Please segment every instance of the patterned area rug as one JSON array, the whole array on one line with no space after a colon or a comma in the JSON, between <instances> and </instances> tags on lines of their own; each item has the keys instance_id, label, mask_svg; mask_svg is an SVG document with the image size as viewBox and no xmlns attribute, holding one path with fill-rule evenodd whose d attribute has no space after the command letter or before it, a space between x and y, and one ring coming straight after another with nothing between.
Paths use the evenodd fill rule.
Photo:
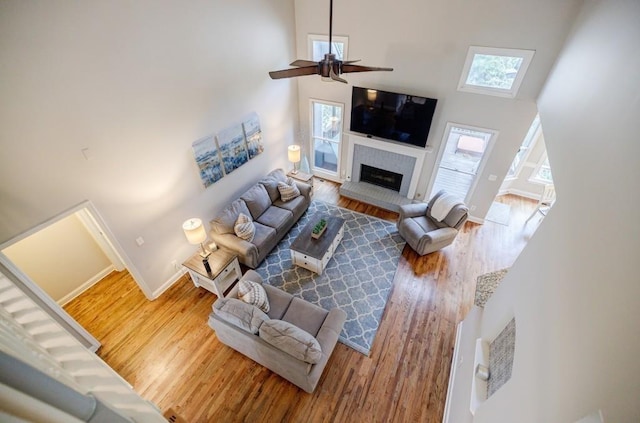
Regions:
<instances>
[{"instance_id":1,"label":"patterned area rug","mask_svg":"<svg viewBox=\"0 0 640 423\"><path fill-rule=\"evenodd\" d=\"M368 356L380 323L393 282L399 259L405 243L398 233L395 224L318 201L313 201L307 212L256 270L268 283L294 295L327 309L339 308L347 312L347 318L340 340L344 344ZM317 212L342 217L345 221L344 237L322 275L318 275L304 268L292 265L289 246L302 229Z\"/></svg>"},{"instance_id":2,"label":"patterned area rug","mask_svg":"<svg viewBox=\"0 0 640 423\"><path fill-rule=\"evenodd\" d=\"M485 274L478 277L476 287L474 304L482 308L486 303L508 271L508 269L503 269L501 270Z\"/></svg>"}]
</instances>

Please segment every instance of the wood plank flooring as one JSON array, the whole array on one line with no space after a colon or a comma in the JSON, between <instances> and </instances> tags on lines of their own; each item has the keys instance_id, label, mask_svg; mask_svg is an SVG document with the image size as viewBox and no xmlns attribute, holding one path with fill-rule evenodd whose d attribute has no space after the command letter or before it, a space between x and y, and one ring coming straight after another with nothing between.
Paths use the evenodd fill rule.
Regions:
<instances>
[{"instance_id":1,"label":"wood plank flooring","mask_svg":"<svg viewBox=\"0 0 640 423\"><path fill-rule=\"evenodd\" d=\"M143 396L165 410L172 408L188 422L441 422L444 408L456 325L467 313L473 302L476 279L480 274L511 266L539 223L536 217L524 226L524 221L535 208L535 201L509 195L497 199L512 206L511 223L509 227L490 222L483 225L467 223L452 246L421 258L407 246L403 251L393 288L369 358L339 343L333 354L315 393L308 394L268 370L220 343L206 322L215 296L202 288L195 288L186 275L155 301L147 301L127 272L113 273L68 304L65 309L104 344L97 353L131 384ZM315 198L353 210L393 221L398 215L360 202L339 197L336 183L315 179Z\"/></svg>"}]
</instances>

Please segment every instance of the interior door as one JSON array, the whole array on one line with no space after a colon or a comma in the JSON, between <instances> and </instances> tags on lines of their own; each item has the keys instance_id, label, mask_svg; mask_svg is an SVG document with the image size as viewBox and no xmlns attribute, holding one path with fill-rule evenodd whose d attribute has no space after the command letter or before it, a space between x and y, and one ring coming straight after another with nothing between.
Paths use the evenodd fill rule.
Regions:
<instances>
[{"instance_id":1,"label":"interior door","mask_svg":"<svg viewBox=\"0 0 640 423\"><path fill-rule=\"evenodd\" d=\"M445 135L441 146L439 164L436 169L431 191L431 196L442 189L468 203L476 183L489 151L497 135L497 131L457 124L448 123L445 131Z\"/></svg>"}]
</instances>

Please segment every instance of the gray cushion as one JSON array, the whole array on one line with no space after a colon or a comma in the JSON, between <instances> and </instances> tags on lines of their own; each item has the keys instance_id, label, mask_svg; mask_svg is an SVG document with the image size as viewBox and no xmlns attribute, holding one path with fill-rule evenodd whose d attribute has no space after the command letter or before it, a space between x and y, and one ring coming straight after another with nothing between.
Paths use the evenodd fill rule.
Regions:
<instances>
[{"instance_id":1,"label":"gray cushion","mask_svg":"<svg viewBox=\"0 0 640 423\"><path fill-rule=\"evenodd\" d=\"M270 305L270 310L267 315L272 319L282 319L290 304L293 298L292 295L284 291L270 285L263 284L263 288L265 289Z\"/></svg>"},{"instance_id":2,"label":"gray cushion","mask_svg":"<svg viewBox=\"0 0 640 423\"><path fill-rule=\"evenodd\" d=\"M250 212L255 221L267 208L271 206L271 201L270 197L265 188L262 184L256 184L250 189L241 196Z\"/></svg>"},{"instance_id":3,"label":"gray cushion","mask_svg":"<svg viewBox=\"0 0 640 423\"><path fill-rule=\"evenodd\" d=\"M294 325L314 336L316 336L320 328L323 324L328 313L329 312L316 305L299 298L294 297L286 313L281 319Z\"/></svg>"},{"instance_id":4,"label":"gray cushion","mask_svg":"<svg viewBox=\"0 0 640 423\"><path fill-rule=\"evenodd\" d=\"M408 220L406 221L411 220L416 224L419 226L423 233L429 232L434 230L439 229L439 227L435 221L431 219L429 219L425 216L418 216L420 217L415 217L411 219L406 219Z\"/></svg>"},{"instance_id":5,"label":"gray cushion","mask_svg":"<svg viewBox=\"0 0 640 423\"><path fill-rule=\"evenodd\" d=\"M281 229L287 227L288 224L292 223L293 215L291 211L277 207L271 206L256 220L262 224L273 228L280 232Z\"/></svg>"},{"instance_id":6,"label":"gray cushion","mask_svg":"<svg viewBox=\"0 0 640 423\"><path fill-rule=\"evenodd\" d=\"M276 200L280 199L280 193L278 189L278 182L286 182L287 177L282 169L276 169L268 174L265 178L263 178L260 182L265 188L269 195L271 202L275 202Z\"/></svg>"},{"instance_id":7,"label":"gray cushion","mask_svg":"<svg viewBox=\"0 0 640 423\"><path fill-rule=\"evenodd\" d=\"M264 225L258 222L254 222L256 230L252 243L256 246L262 254L261 247L264 246L266 247L276 242L276 233L275 229Z\"/></svg>"},{"instance_id":8,"label":"gray cushion","mask_svg":"<svg viewBox=\"0 0 640 423\"><path fill-rule=\"evenodd\" d=\"M211 227L216 233L223 234L235 234L234 227L240 213L250 215L250 212L243 200L237 199L219 213L211 222Z\"/></svg>"},{"instance_id":9,"label":"gray cushion","mask_svg":"<svg viewBox=\"0 0 640 423\"><path fill-rule=\"evenodd\" d=\"M213 305L213 309L215 314L222 319L246 331L258 335L259 329L264 322L270 320L267 314L260 310L260 309L235 298L219 298Z\"/></svg>"},{"instance_id":10,"label":"gray cushion","mask_svg":"<svg viewBox=\"0 0 640 423\"><path fill-rule=\"evenodd\" d=\"M300 216L307 208L307 201L305 197L301 195L289 201L285 202L279 199L273 203L273 205L282 208L286 209L292 212L296 216Z\"/></svg>"},{"instance_id":11,"label":"gray cushion","mask_svg":"<svg viewBox=\"0 0 640 423\"><path fill-rule=\"evenodd\" d=\"M259 329L259 335L264 341L302 361L312 364L318 363L322 357L322 351L318 342L312 335L288 322L280 320L270 320L264 322Z\"/></svg>"}]
</instances>

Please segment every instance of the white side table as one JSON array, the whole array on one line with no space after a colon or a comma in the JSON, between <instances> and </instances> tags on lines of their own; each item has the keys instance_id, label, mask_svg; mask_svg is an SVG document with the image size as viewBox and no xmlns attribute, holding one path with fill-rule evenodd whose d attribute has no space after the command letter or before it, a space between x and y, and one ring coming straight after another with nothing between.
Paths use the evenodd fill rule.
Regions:
<instances>
[{"instance_id":1,"label":"white side table","mask_svg":"<svg viewBox=\"0 0 640 423\"><path fill-rule=\"evenodd\" d=\"M210 254L208 261L211 269L210 274L205 268L200 254L196 253L182 264L188 271L193 282L196 287L202 287L218 296L218 298L224 298L224 293L242 276L240 266L236 255L224 249L219 248Z\"/></svg>"}]
</instances>

